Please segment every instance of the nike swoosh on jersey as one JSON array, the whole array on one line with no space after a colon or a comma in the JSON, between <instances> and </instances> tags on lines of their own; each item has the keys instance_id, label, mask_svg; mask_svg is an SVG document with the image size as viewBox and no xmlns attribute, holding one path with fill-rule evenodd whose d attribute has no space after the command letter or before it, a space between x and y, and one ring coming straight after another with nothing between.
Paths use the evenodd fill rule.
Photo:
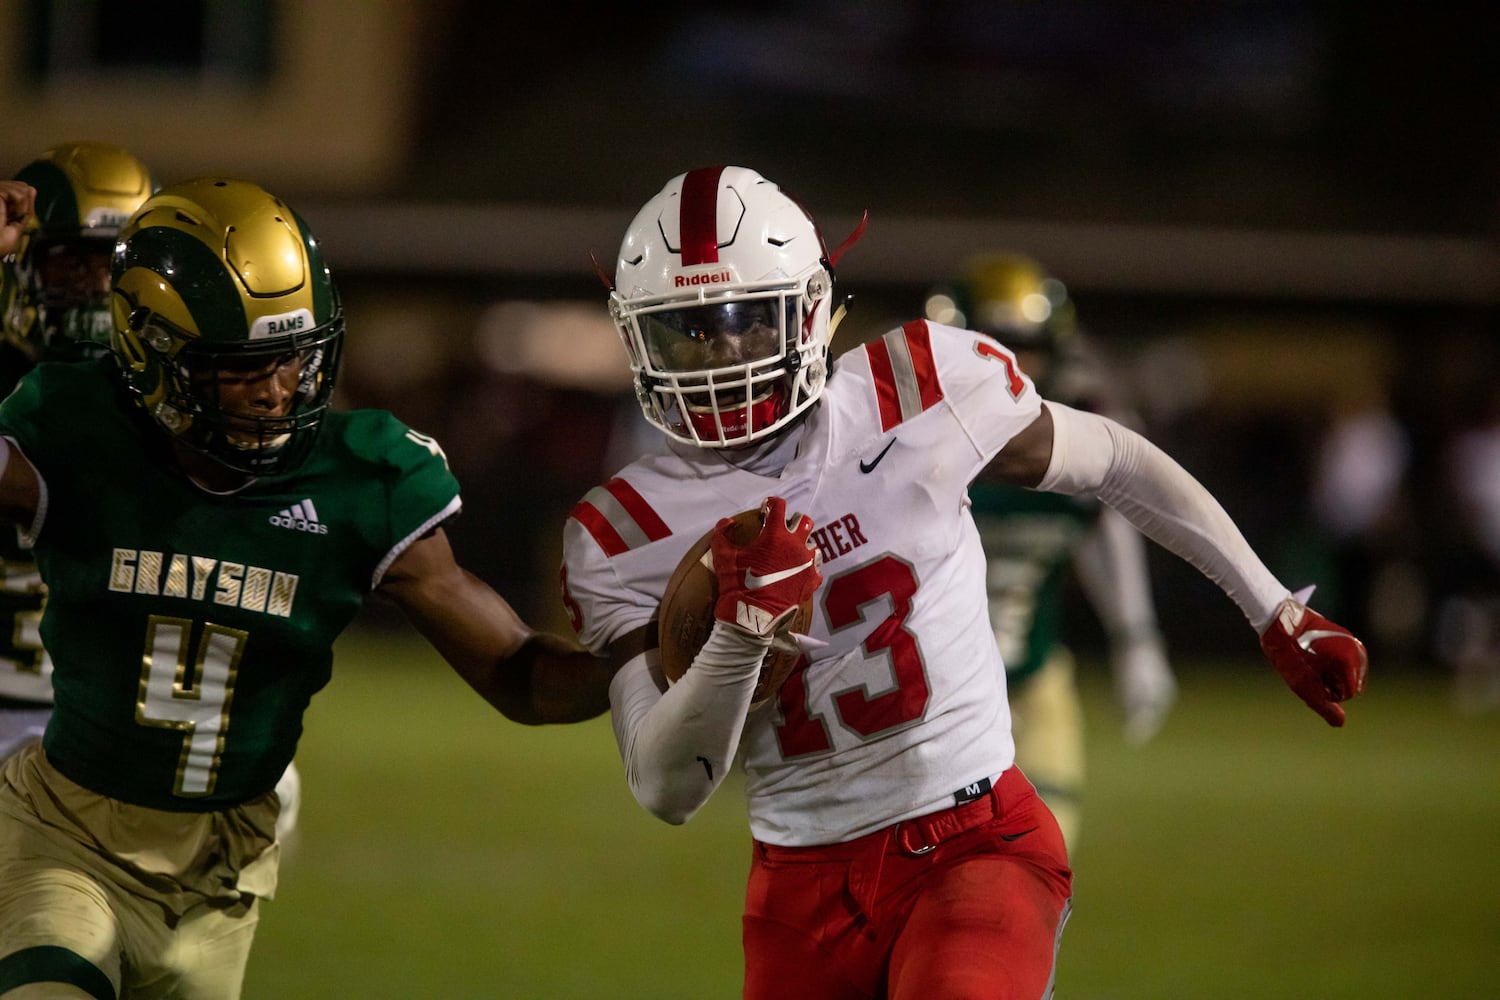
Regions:
<instances>
[{"instance_id":1,"label":"nike swoosh on jersey","mask_svg":"<svg viewBox=\"0 0 1500 1000\"><path fill-rule=\"evenodd\" d=\"M1345 636L1345 632L1332 630L1309 630L1296 637L1296 644L1306 652L1312 653L1312 643L1319 639Z\"/></svg>"},{"instance_id":2,"label":"nike swoosh on jersey","mask_svg":"<svg viewBox=\"0 0 1500 1000\"><path fill-rule=\"evenodd\" d=\"M747 589L756 590L791 578L813 566L814 560L810 559L807 563L785 570L774 572L762 577L747 569L745 575L745 584Z\"/></svg>"},{"instance_id":3,"label":"nike swoosh on jersey","mask_svg":"<svg viewBox=\"0 0 1500 1000\"><path fill-rule=\"evenodd\" d=\"M882 450L876 455L874 459L867 463L862 460L859 463L860 472L868 474L873 471L893 445L897 442L893 437Z\"/></svg>"}]
</instances>

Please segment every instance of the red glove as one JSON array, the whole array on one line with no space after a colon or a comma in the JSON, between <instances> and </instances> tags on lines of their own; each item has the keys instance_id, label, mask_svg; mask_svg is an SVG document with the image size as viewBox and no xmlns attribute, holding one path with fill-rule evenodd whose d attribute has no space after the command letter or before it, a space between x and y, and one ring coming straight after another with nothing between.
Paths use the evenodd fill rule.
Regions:
<instances>
[{"instance_id":1,"label":"red glove","mask_svg":"<svg viewBox=\"0 0 1500 1000\"><path fill-rule=\"evenodd\" d=\"M715 605L715 617L759 636L771 636L779 625L815 592L822 580L818 567L818 553L809 540L813 525L805 515L799 515L795 527L787 524L785 500L770 496L762 507L763 523L757 535L747 545L738 545L730 537L731 518L722 519L717 525L710 545L720 594Z\"/></svg>"},{"instance_id":2,"label":"red glove","mask_svg":"<svg viewBox=\"0 0 1500 1000\"><path fill-rule=\"evenodd\" d=\"M1339 703L1362 693L1366 687L1367 655L1364 645L1346 629L1330 621L1292 597L1282 602L1260 640L1264 654L1294 693L1334 727L1343 726L1346 712Z\"/></svg>"}]
</instances>

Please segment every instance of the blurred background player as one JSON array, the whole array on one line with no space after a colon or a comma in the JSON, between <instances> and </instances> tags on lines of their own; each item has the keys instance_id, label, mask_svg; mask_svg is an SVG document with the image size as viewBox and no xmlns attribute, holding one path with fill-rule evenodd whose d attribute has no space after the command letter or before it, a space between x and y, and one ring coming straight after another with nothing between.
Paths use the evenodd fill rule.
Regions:
<instances>
[{"instance_id":1,"label":"blurred background player","mask_svg":"<svg viewBox=\"0 0 1500 1000\"><path fill-rule=\"evenodd\" d=\"M125 148L99 142L71 142L51 147L19 171L12 183L30 187L33 205L20 225L14 253L6 257L0 284L0 321L4 327L0 348L0 399L9 392L37 362L79 360L108 353L112 326L109 310L110 268L115 241L123 224L160 185L147 166ZM19 531L0 530L0 621L11 627L0 627L0 760L43 735L52 704L51 661L42 645L39 628L46 593L28 547L21 547ZM277 821L278 838L285 847L291 843L300 811L301 779L294 762L276 786L282 805Z\"/></svg>"},{"instance_id":2,"label":"blurred background player","mask_svg":"<svg viewBox=\"0 0 1500 1000\"><path fill-rule=\"evenodd\" d=\"M1500 711L1500 390L1492 385L1479 392L1479 398L1471 402L1441 452L1442 504L1445 515L1432 547L1437 550L1435 561L1442 566L1440 599L1436 627L1437 652L1453 668L1455 706L1466 715Z\"/></svg>"},{"instance_id":3,"label":"blurred background player","mask_svg":"<svg viewBox=\"0 0 1500 1000\"><path fill-rule=\"evenodd\" d=\"M1139 745L1154 737L1176 698L1176 685L1157 624L1143 537L1118 513L1093 497L1026 490L983 475L969 487L973 514L986 554L990 620L1005 665L1017 762L1055 813L1071 853L1077 847L1085 772L1085 725L1072 652L1063 641L1066 587L1072 570L1104 628L1126 740ZM970 260L959 280L931 292L924 311L931 321L986 333L1011 350L1044 398L1110 416L1128 426L1136 422L1122 402L1118 386L1104 377L1099 356L1080 329L1066 287L1027 255L997 252Z\"/></svg>"},{"instance_id":4,"label":"blurred background player","mask_svg":"<svg viewBox=\"0 0 1500 1000\"><path fill-rule=\"evenodd\" d=\"M147 166L121 147L90 142L56 145L22 168L8 187L32 201L12 217L14 244L6 247L0 281L0 322L4 326L0 349L0 398L9 394L21 377L41 360L71 360L108 351L110 328L108 304L111 256L120 227L156 188ZM52 706L51 661L41 643L39 626L46 595L29 548L19 545L19 530L0 530L0 722L0 759L41 736Z\"/></svg>"}]
</instances>

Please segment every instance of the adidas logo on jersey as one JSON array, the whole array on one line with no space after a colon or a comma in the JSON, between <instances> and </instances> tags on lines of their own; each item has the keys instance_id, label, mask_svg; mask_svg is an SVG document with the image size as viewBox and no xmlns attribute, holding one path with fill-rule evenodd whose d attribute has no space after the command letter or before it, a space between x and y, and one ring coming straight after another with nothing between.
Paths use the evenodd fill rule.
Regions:
<instances>
[{"instance_id":1,"label":"adidas logo on jersey","mask_svg":"<svg viewBox=\"0 0 1500 1000\"><path fill-rule=\"evenodd\" d=\"M320 522L312 500L308 498L271 516L268 520L272 525L315 534L327 534L327 525Z\"/></svg>"}]
</instances>

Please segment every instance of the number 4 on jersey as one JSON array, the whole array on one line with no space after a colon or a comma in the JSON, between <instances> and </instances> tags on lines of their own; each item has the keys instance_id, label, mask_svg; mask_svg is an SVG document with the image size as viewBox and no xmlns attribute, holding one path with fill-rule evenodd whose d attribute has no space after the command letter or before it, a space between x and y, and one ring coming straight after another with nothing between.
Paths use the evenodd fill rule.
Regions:
<instances>
[{"instance_id":1,"label":"number 4 on jersey","mask_svg":"<svg viewBox=\"0 0 1500 1000\"><path fill-rule=\"evenodd\" d=\"M426 449L433 455L441 459L447 467L448 461L445 452L435 439L427 435L422 434L414 430L408 429L405 434L405 438Z\"/></svg>"},{"instance_id":2,"label":"number 4 on jersey","mask_svg":"<svg viewBox=\"0 0 1500 1000\"><path fill-rule=\"evenodd\" d=\"M152 615L148 621L144 660L136 711L137 721L144 725L182 731L183 742L174 791L178 796L195 797L212 793L217 779L238 665L249 633L206 622L196 649L190 648L191 620Z\"/></svg>"}]
</instances>

